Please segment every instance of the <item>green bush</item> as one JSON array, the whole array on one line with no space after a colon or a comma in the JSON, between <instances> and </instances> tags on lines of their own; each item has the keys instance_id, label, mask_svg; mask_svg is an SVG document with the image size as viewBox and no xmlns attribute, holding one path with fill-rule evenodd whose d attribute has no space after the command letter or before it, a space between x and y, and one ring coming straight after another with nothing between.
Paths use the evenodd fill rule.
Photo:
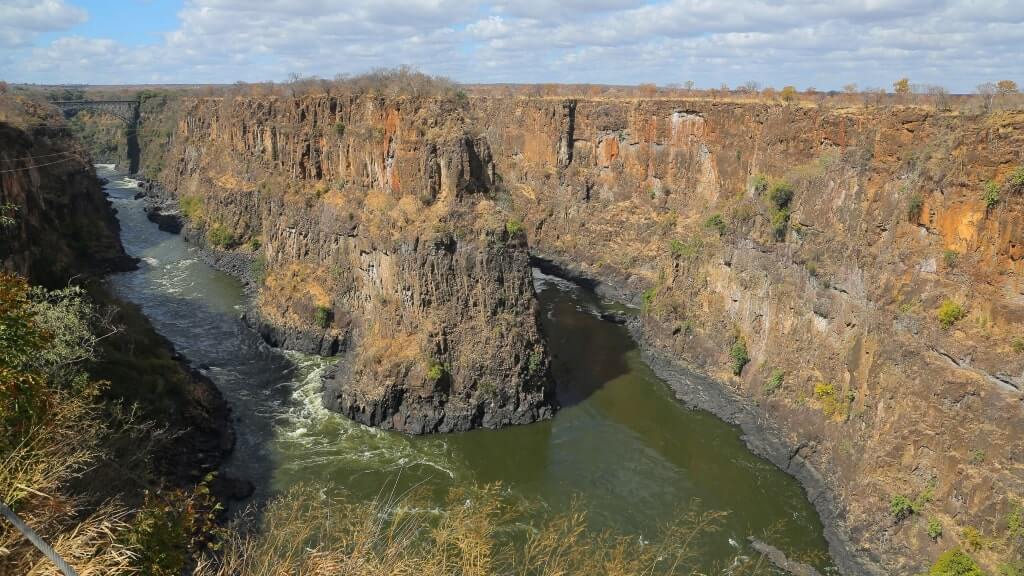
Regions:
<instances>
[{"instance_id":1,"label":"green bush","mask_svg":"<svg viewBox=\"0 0 1024 576\"><path fill-rule=\"evenodd\" d=\"M772 184L768 191L767 198L770 204L779 210L787 208L790 204L794 194L793 186L788 183L783 181L779 181Z\"/></svg>"},{"instance_id":2,"label":"green bush","mask_svg":"<svg viewBox=\"0 0 1024 576\"><path fill-rule=\"evenodd\" d=\"M697 256L703 248L703 242L698 238L693 238L685 241L674 239L669 243L670 252L674 258L678 258L682 257L691 258Z\"/></svg>"},{"instance_id":3,"label":"green bush","mask_svg":"<svg viewBox=\"0 0 1024 576\"><path fill-rule=\"evenodd\" d=\"M771 374L765 385L765 392L770 395L771 394L782 386L784 382L785 373L782 370L774 369Z\"/></svg>"},{"instance_id":4,"label":"green bush","mask_svg":"<svg viewBox=\"0 0 1024 576\"><path fill-rule=\"evenodd\" d=\"M649 288L642 293L642 306L641 308L643 313L647 313L650 309L654 302L657 292L657 288Z\"/></svg>"},{"instance_id":5,"label":"green bush","mask_svg":"<svg viewBox=\"0 0 1024 576\"><path fill-rule=\"evenodd\" d=\"M714 230L718 233L719 236L723 235L726 231L726 224L720 213L714 213L703 222L704 228Z\"/></svg>"},{"instance_id":6,"label":"green bush","mask_svg":"<svg viewBox=\"0 0 1024 576\"><path fill-rule=\"evenodd\" d=\"M995 181L988 181L984 187L983 199L987 209L992 209L997 205L1000 199L1000 187Z\"/></svg>"},{"instance_id":7,"label":"green bush","mask_svg":"<svg viewBox=\"0 0 1024 576\"><path fill-rule=\"evenodd\" d=\"M314 318L314 320L317 326L323 329L327 328L331 322L332 312L330 308L322 305L316 307Z\"/></svg>"},{"instance_id":8,"label":"green bush","mask_svg":"<svg viewBox=\"0 0 1024 576\"><path fill-rule=\"evenodd\" d=\"M212 245L221 248L229 248L235 245L236 241L234 236L230 229L219 224L212 227L207 234L207 238Z\"/></svg>"},{"instance_id":9,"label":"green bush","mask_svg":"<svg viewBox=\"0 0 1024 576\"><path fill-rule=\"evenodd\" d=\"M902 494L899 494L892 497L890 501L890 513L897 522L902 520L908 517L914 513L914 508L912 503L908 497Z\"/></svg>"},{"instance_id":10,"label":"green bush","mask_svg":"<svg viewBox=\"0 0 1024 576\"><path fill-rule=\"evenodd\" d=\"M790 212L788 208L781 209L772 209L770 215L771 227L773 232L777 239L781 240L785 237L785 233L788 228L788 225L790 217Z\"/></svg>"},{"instance_id":11,"label":"green bush","mask_svg":"<svg viewBox=\"0 0 1024 576\"><path fill-rule=\"evenodd\" d=\"M950 299L946 299L940 306L938 312L938 319L941 325L944 329L948 329L964 317L966 313L960 304Z\"/></svg>"},{"instance_id":12,"label":"green bush","mask_svg":"<svg viewBox=\"0 0 1024 576\"><path fill-rule=\"evenodd\" d=\"M179 201L180 212L189 220L199 220L202 216L204 203L202 198L197 196L182 196Z\"/></svg>"},{"instance_id":13,"label":"green bush","mask_svg":"<svg viewBox=\"0 0 1024 576\"><path fill-rule=\"evenodd\" d=\"M536 374L542 366L544 357L542 349L534 348L531 352L528 359L528 370L531 375Z\"/></svg>"},{"instance_id":14,"label":"green bush","mask_svg":"<svg viewBox=\"0 0 1024 576\"><path fill-rule=\"evenodd\" d=\"M339 138L343 137L345 132L345 123L339 121L339 122L335 123L333 128L335 135Z\"/></svg>"},{"instance_id":15,"label":"green bush","mask_svg":"<svg viewBox=\"0 0 1024 576\"><path fill-rule=\"evenodd\" d=\"M522 233L524 229L521 221L515 218L510 218L505 225L505 229L509 236L515 237Z\"/></svg>"},{"instance_id":16,"label":"green bush","mask_svg":"<svg viewBox=\"0 0 1024 576\"><path fill-rule=\"evenodd\" d=\"M250 265L250 269L254 281L258 284L263 284L266 277L266 259L262 255L255 258Z\"/></svg>"},{"instance_id":17,"label":"green bush","mask_svg":"<svg viewBox=\"0 0 1024 576\"><path fill-rule=\"evenodd\" d=\"M958 262L959 258L959 253L954 250L947 249L943 253L943 259L946 266L951 269L955 267Z\"/></svg>"},{"instance_id":18,"label":"green bush","mask_svg":"<svg viewBox=\"0 0 1024 576\"><path fill-rule=\"evenodd\" d=\"M941 555L929 571L928 576L984 576L984 573L972 558L963 552L958 548L954 548Z\"/></svg>"},{"instance_id":19,"label":"green bush","mask_svg":"<svg viewBox=\"0 0 1024 576\"><path fill-rule=\"evenodd\" d=\"M433 359L429 365L426 375L429 380L436 382L440 380L444 376L446 372L444 366L440 363Z\"/></svg>"},{"instance_id":20,"label":"green bush","mask_svg":"<svg viewBox=\"0 0 1024 576\"><path fill-rule=\"evenodd\" d=\"M1007 180L1007 185L1013 190L1017 192L1024 190L1024 166L1020 166L1013 171Z\"/></svg>"},{"instance_id":21,"label":"green bush","mask_svg":"<svg viewBox=\"0 0 1024 576\"><path fill-rule=\"evenodd\" d=\"M764 174L758 174L751 177L750 182L750 186L756 194L761 194L767 191L769 184L769 180Z\"/></svg>"},{"instance_id":22,"label":"green bush","mask_svg":"<svg viewBox=\"0 0 1024 576\"><path fill-rule=\"evenodd\" d=\"M927 533L929 537L933 540L937 540L941 536L943 532L943 528L941 523L938 519L934 518L929 518L927 525Z\"/></svg>"},{"instance_id":23,"label":"green bush","mask_svg":"<svg viewBox=\"0 0 1024 576\"><path fill-rule=\"evenodd\" d=\"M923 206L923 200L921 196L915 193L911 197L908 202L907 214L908 220L913 221L919 220Z\"/></svg>"},{"instance_id":24,"label":"green bush","mask_svg":"<svg viewBox=\"0 0 1024 576\"><path fill-rule=\"evenodd\" d=\"M742 336L738 336L734 342L730 350L730 357L732 360L732 370L735 375L739 376L742 372L743 368L749 363L750 359L745 341Z\"/></svg>"}]
</instances>

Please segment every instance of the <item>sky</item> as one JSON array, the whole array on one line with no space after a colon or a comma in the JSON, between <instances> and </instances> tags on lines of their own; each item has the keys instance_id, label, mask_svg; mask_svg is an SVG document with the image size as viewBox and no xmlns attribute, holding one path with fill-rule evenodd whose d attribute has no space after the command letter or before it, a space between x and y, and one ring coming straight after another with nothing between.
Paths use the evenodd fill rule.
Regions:
<instances>
[{"instance_id":1,"label":"sky","mask_svg":"<svg viewBox=\"0 0 1024 576\"><path fill-rule=\"evenodd\" d=\"M0 78L9 82L119 84L144 83L224 83L286 80L291 73L324 77L402 65L469 83L520 83L683 84L690 80L700 87L736 86L753 80L762 86L839 89L848 84L890 88L894 80L907 75L913 83L941 85L955 92L972 92L979 83L1011 78L1024 86L1024 0L491 0L487 2L453 0L0 0Z\"/></svg>"}]
</instances>

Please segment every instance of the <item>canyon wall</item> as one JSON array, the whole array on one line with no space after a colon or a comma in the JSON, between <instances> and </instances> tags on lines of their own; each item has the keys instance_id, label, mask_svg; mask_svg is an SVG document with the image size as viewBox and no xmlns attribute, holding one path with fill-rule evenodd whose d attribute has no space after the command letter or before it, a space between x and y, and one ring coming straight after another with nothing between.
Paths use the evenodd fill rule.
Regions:
<instances>
[{"instance_id":1,"label":"canyon wall","mask_svg":"<svg viewBox=\"0 0 1024 576\"><path fill-rule=\"evenodd\" d=\"M189 367L154 329L138 307L120 300L110 291L103 279L107 273L133 270L136 264L121 245L119 224L90 161L88 152L64 125L59 115L27 101L1 103L24 113L28 128L0 121L0 237L0 271L17 274L53 290L76 284L85 288L104 325L95 328L111 332L97 342L97 358L86 367L93 378L104 383L104 399L138 411L135 416L167 431L168 441L155 447L153 467L158 475L154 480L175 487L190 486L217 469L235 442L227 405L212 381ZM244 495L245 484L218 477L212 487L219 496ZM139 486L131 485L131 498L142 496Z\"/></svg>"},{"instance_id":2,"label":"canyon wall","mask_svg":"<svg viewBox=\"0 0 1024 576\"><path fill-rule=\"evenodd\" d=\"M185 232L259 287L251 319L269 341L313 352L341 354L324 393L327 404L364 423L415 433L526 422L551 413L546 355L529 278L527 251L642 307L639 333L650 355L708 373L791 450L784 467L807 469L827 491L810 495L857 558L840 560L848 573L911 574L951 547L962 546L991 568L1020 559L1024 492L1024 348L1021 264L1024 223L1023 113L970 116L914 108L841 109L703 100L418 99L313 96L296 99L181 100L143 106L143 171L160 183L187 219Z\"/></svg>"},{"instance_id":3,"label":"canyon wall","mask_svg":"<svg viewBox=\"0 0 1024 576\"><path fill-rule=\"evenodd\" d=\"M890 574L913 573L950 546L960 545L992 567L1020 558L1024 496L1024 341L1021 329L1024 318L1024 179L1024 113L967 117L914 108L831 110L808 107L706 101L584 101L480 99L473 104L473 123L490 144L496 169L518 215L524 221L533 253L641 305L643 342L655 355L697 366L751 406L758 418L773 425L792 448L790 459L812 465L833 494L835 516L857 552L882 566L857 568Z\"/></svg>"},{"instance_id":4,"label":"canyon wall","mask_svg":"<svg viewBox=\"0 0 1024 576\"><path fill-rule=\"evenodd\" d=\"M547 353L539 328L525 238L521 229L494 200L493 166L486 140L472 137L465 126L464 102L453 99L385 99L366 96L349 98L194 100L143 106L143 169L178 206L186 221L184 233L213 251L221 266L253 281L258 288L255 308L246 316L271 343L309 352L341 356L326 380L324 399L328 406L362 423L413 433L442 432L525 423L550 416L554 408ZM154 124L175 118L169 138Z\"/></svg>"}]
</instances>

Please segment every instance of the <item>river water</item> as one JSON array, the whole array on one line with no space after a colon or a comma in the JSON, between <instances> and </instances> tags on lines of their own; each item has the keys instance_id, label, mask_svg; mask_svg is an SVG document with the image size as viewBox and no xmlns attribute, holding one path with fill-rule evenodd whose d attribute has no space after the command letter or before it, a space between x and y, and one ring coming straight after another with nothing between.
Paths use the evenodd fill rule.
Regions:
<instances>
[{"instance_id":1,"label":"river water","mask_svg":"<svg viewBox=\"0 0 1024 576\"><path fill-rule=\"evenodd\" d=\"M570 283L534 272L562 410L551 420L526 426L415 438L362 426L324 409L320 402L320 376L328 360L270 349L237 319L248 301L240 282L204 263L196 249L177 236L160 231L146 219L134 180L118 177L102 166L97 171L111 180L106 189L119 216L126 251L143 260L139 270L114 276L112 282L119 295L141 306L158 331L217 384L232 407L238 443L225 472L255 482L258 499L299 482L317 482L341 488L353 497L372 499L386 486L423 486L440 497L452 486L500 482L511 496L533 503L541 514L564 512L574 498L580 498L592 526L650 539L660 526L685 506L729 512L723 528L700 545L706 566L730 566L739 557L757 555L746 542L751 535L826 571L832 571L820 520L796 481L744 447L739 430L706 412L685 408L643 361L626 328L600 319L600 311L617 307Z\"/></svg>"}]
</instances>

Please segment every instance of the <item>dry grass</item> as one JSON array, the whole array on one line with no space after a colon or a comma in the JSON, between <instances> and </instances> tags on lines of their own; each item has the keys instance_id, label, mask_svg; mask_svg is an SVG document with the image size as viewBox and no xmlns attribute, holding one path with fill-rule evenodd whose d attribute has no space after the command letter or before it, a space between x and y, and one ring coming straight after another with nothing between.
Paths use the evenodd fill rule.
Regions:
<instances>
[{"instance_id":1,"label":"dry grass","mask_svg":"<svg viewBox=\"0 0 1024 576\"><path fill-rule=\"evenodd\" d=\"M79 395L61 394L46 423L31 429L20 443L0 459L0 497L6 502L67 561L76 568L80 576L133 574L131 550L118 539L126 529L129 510L112 500L95 508L82 498L71 495L68 488L71 483L88 472L100 454L105 432L96 407ZM57 568L6 522L0 522L0 574L59 575Z\"/></svg>"},{"instance_id":2,"label":"dry grass","mask_svg":"<svg viewBox=\"0 0 1024 576\"><path fill-rule=\"evenodd\" d=\"M426 507L419 497L386 495L364 504L326 496L320 487L296 487L266 506L258 523L255 508L233 531L220 556L203 558L196 573L200 576L303 576L343 574L347 576L438 576L533 575L556 576L581 574L644 575L699 574L698 552L701 538L719 528L723 513L687 511L665 528L657 542L645 543L636 538L588 531L585 516L578 506L545 522L531 522L527 510L508 501L499 486L453 491L443 509ZM730 574L759 574L768 569L762 560L731 567Z\"/></svg>"}]
</instances>

